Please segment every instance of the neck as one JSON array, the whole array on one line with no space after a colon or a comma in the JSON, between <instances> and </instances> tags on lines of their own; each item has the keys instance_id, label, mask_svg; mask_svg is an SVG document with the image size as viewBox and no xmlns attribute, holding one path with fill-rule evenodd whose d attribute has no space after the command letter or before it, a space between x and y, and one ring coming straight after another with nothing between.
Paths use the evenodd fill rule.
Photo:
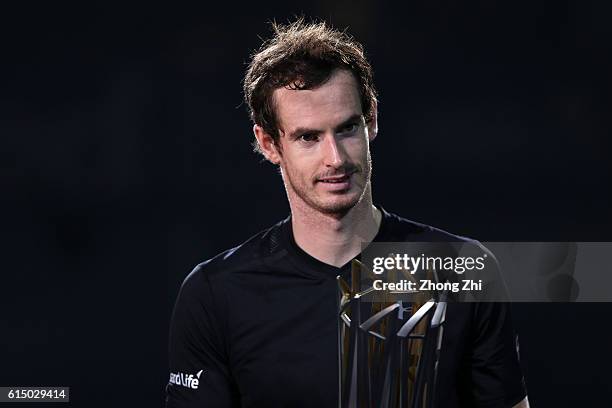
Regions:
<instances>
[{"instance_id":1,"label":"neck","mask_svg":"<svg viewBox=\"0 0 612 408\"><path fill-rule=\"evenodd\" d=\"M292 226L295 242L304 251L315 258L325 263L338 267L342 266L359 254L362 249L362 244L372 242L378 231L382 216L379 210L373 206L370 187L368 186L362 200L347 212L340 215L336 214L326 214L317 211L300 203L290 200L292 216Z\"/></svg>"}]
</instances>

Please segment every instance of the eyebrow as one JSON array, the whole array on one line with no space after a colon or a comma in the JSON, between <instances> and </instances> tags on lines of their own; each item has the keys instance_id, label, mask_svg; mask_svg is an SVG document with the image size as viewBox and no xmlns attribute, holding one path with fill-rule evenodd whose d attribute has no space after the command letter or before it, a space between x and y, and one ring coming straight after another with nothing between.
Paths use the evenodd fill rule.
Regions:
<instances>
[{"instance_id":1,"label":"eyebrow","mask_svg":"<svg viewBox=\"0 0 612 408\"><path fill-rule=\"evenodd\" d=\"M289 134L289 139L294 140L300 136L304 134L319 134L323 132L322 130L318 129L309 128L303 127L298 127ZM335 132L350 124L360 120L362 118L362 114L354 114L344 121L335 127Z\"/></svg>"}]
</instances>

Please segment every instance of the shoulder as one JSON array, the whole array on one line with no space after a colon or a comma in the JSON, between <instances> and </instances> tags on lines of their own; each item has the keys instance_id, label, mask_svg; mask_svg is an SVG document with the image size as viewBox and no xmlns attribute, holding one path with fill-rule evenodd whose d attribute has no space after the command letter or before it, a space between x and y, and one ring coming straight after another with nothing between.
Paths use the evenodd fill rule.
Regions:
<instances>
[{"instance_id":1,"label":"shoulder","mask_svg":"<svg viewBox=\"0 0 612 408\"><path fill-rule=\"evenodd\" d=\"M486 267L487 277L481 277L490 285L487 294L497 299L506 299L506 290L500 272L499 262L493 253L478 240L461 235L455 234L442 229L404 218L396 214L390 213L382 209L385 223L383 234L379 237L378 241L411 243L418 243L427 245L426 249L433 252L444 253L454 257L483 257L487 259Z\"/></svg>"},{"instance_id":2,"label":"shoulder","mask_svg":"<svg viewBox=\"0 0 612 408\"><path fill-rule=\"evenodd\" d=\"M475 250L486 253L492 259L497 263L497 260L493 253L477 239L472 238L452 233L440 228L407 219L396 214L387 211L379 206L383 214L384 220L386 224L385 231L382 238L390 242L394 241L401 242L407 241L428 242L442 242L464 244L460 246L467 254L471 250Z\"/></svg>"},{"instance_id":3,"label":"shoulder","mask_svg":"<svg viewBox=\"0 0 612 408\"><path fill-rule=\"evenodd\" d=\"M187 276L184 280L181 287L181 292L189 291L209 287L213 281L215 283L222 281L231 275L244 270L250 270L255 269L261 265L266 258L273 256L281 250L282 232L282 226L288 220L286 219L270 227L257 233L239 245L224 251L203 262L199 263Z\"/></svg>"},{"instance_id":4,"label":"shoulder","mask_svg":"<svg viewBox=\"0 0 612 408\"><path fill-rule=\"evenodd\" d=\"M410 240L434 242L460 242L477 243L476 240L460 235L454 234L443 229L405 218L394 213L389 212L379 207L382 211L386 227L385 236L385 240L388 237L398 241Z\"/></svg>"},{"instance_id":5,"label":"shoulder","mask_svg":"<svg viewBox=\"0 0 612 408\"><path fill-rule=\"evenodd\" d=\"M387 212L383 210L384 217L387 217L392 230L397 231L394 237L398 241L414 241L419 242L446 243L463 256L479 256L483 255L492 262L487 269L488 272L493 272L492 279L499 283L503 283L499 273L499 262L494 253L485 246L479 240L461 235L454 234L445 230L421 223L409 220L392 213Z\"/></svg>"}]
</instances>

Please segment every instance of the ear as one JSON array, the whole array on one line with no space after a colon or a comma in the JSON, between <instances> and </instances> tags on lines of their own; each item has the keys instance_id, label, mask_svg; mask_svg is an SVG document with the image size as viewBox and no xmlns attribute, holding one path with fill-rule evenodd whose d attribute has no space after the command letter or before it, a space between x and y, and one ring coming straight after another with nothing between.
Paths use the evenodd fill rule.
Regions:
<instances>
[{"instance_id":1,"label":"ear","mask_svg":"<svg viewBox=\"0 0 612 408\"><path fill-rule=\"evenodd\" d=\"M280 164L280 154L278 148L275 143L272 137L260 126L256 124L253 127L253 131L258 143L259 147L261 151L264 155L267 160L274 164Z\"/></svg>"},{"instance_id":2,"label":"ear","mask_svg":"<svg viewBox=\"0 0 612 408\"><path fill-rule=\"evenodd\" d=\"M377 109L377 101L373 101L373 114L372 119L368 125L368 137L369 141L373 141L376 137L378 133Z\"/></svg>"}]
</instances>

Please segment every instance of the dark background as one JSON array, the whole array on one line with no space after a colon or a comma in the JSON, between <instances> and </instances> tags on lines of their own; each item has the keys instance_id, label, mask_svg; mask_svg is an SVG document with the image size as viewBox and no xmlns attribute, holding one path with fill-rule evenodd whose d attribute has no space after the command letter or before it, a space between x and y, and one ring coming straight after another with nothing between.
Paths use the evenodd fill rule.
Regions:
<instances>
[{"instance_id":1,"label":"dark background","mask_svg":"<svg viewBox=\"0 0 612 408\"><path fill-rule=\"evenodd\" d=\"M400 7L371 2L311 2L307 5L229 3L226 7L199 2L197 6L141 3L29 3L3 8L0 17L2 68L0 107L2 214L2 279L0 286L0 385L62 385L72 387L72 406L161 406L167 375L167 333L170 314L180 283L193 266L285 217L289 213L280 178L273 168L251 152L251 126L241 99L241 81L249 53L270 35L268 20L285 21L297 12L326 19L363 42L373 66L380 95L380 133L373 146L375 202L406 217L484 241L611 241L610 184L611 7L609 2L457 1L410 1ZM514 308L530 399L533 407L606 406L611 400L610 304L521 304Z\"/></svg>"}]
</instances>

